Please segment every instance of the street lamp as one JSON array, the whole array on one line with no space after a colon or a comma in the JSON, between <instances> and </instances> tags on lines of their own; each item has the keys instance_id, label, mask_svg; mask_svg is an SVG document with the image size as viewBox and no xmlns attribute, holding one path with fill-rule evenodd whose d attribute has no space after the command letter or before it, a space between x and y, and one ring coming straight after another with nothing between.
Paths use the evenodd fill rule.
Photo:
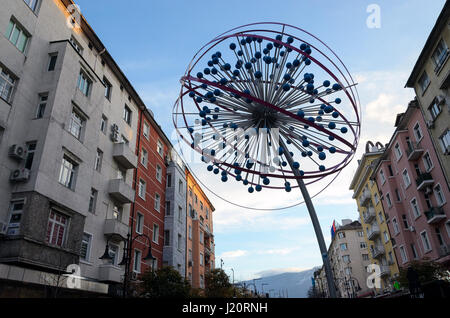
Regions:
<instances>
[{"instance_id":1,"label":"street lamp","mask_svg":"<svg viewBox=\"0 0 450 318\"><path fill-rule=\"evenodd\" d=\"M156 258L152 255L152 251L151 240L147 235L143 234L139 234L132 238L129 232L127 235L127 239L124 239L124 248L122 260L118 265L126 267L125 268L123 284L123 292L122 294L123 298L126 298L128 294L128 282L130 274L130 270L132 250L132 246L134 242L137 238L143 237L147 239L149 245L148 252L146 256L141 259L144 261L151 261L150 265L152 273L154 272L154 261ZM110 261L113 259L109 253L109 239L106 245L104 254L98 259L105 261Z\"/></svg>"}]
</instances>

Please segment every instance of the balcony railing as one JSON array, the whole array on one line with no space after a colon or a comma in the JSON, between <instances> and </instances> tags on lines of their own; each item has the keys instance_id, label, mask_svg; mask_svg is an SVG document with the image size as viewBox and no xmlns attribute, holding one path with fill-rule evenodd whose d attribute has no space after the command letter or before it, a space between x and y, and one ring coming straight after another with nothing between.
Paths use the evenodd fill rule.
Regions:
<instances>
[{"instance_id":1,"label":"balcony railing","mask_svg":"<svg viewBox=\"0 0 450 318\"><path fill-rule=\"evenodd\" d=\"M426 173L420 173L416 180L417 190L422 190L431 185L434 183L433 177L432 177L431 173L426 172Z\"/></svg>"},{"instance_id":2,"label":"balcony railing","mask_svg":"<svg viewBox=\"0 0 450 318\"><path fill-rule=\"evenodd\" d=\"M385 276L390 275L390 270L389 266L383 265L381 265L380 268L380 276Z\"/></svg>"},{"instance_id":3,"label":"balcony railing","mask_svg":"<svg viewBox=\"0 0 450 318\"><path fill-rule=\"evenodd\" d=\"M123 143L116 143L114 144L113 153L113 158L123 167L127 169L132 169L137 167L137 162L138 160L136 155L135 154L127 144Z\"/></svg>"},{"instance_id":4,"label":"balcony railing","mask_svg":"<svg viewBox=\"0 0 450 318\"><path fill-rule=\"evenodd\" d=\"M381 256L385 253L384 248L383 246L379 245L375 246L375 247L371 249L371 251L373 258L377 258Z\"/></svg>"},{"instance_id":5,"label":"balcony railing","mask_svg":"<svg viewBox=\"0 0 450 318\"><path fill-rule=\"evenodd\" d=\"M363 219L365 223L370 223L373 219L374 221L376 214L375 216L375 211L374 207L370 206L369 206L366 212L363 213Z\"/></svg>"},{"instance_id":6,"label":"balcony railing","mask_svg":"<svg viewBox=\"0 0 450 318\"><path fill-rule=\"evenodd\" d=\"M367 236L369 240L373 240L375 238L380 234L380 230L378 226L372 226L369 230L367 234Z\"/></svg>"},{"instance_id":7,"label":"balcony railing","mask_svg":"<svg viewBox=\"0 0 450 318\"><path fill-rule=\"evenodd\" d=\"M117 219L106 219L105 221L104 230L104 234L112 240L115 241L121 241L127 238L128 230L128 225L124 223Z\"/></svg>"},{"instance_id":8,"label":"balcony railing","mask_svg":"<svg viewBox=\"0 0 450 318\"><path fill-rule=\"evenodd\" d=\"M359 201L361 206L366 206L366 204L370 202L371 196L370 191L368 190L363 190L363 191L360 197Z\"/></svg>"},{"instance_id":9,"label":"balcony railing","mask_svg":"<svg viewBox=\"0 0 450 318\"><path fill-rule=\"evenodd\" d=\"M131 186L125 183L123 179L114 179L109 181L109 189L108 189L110 196L111 196L115 199L122 204L130 203L134 202L135 192L131 187Z\"/></svg>"},{"instance_id":10,"label":"balcony railing","mask_svg":"<svg viewBox=\"0 0 450 318\"><path fill-rule=\"evenodd\" d=\"M446 215L442 207L433 207L428 211L427 211L424 213L427 219L427 221L429 224L436 223L440 222L441 220L446 219Z\"/></svg>"},{"instance_id":11,"label":"balcony railing","mask_svg":"<svg viewBox=\"0 0 450 318\"><path fill-rule=\"evenodd\" d=\"M420 143L413 142L409 142L407 147L406 151L408 158L409 161L414 161L420 158L421 155L423 154L424 150L420 145Z\"/></svg>"}]
</instances>

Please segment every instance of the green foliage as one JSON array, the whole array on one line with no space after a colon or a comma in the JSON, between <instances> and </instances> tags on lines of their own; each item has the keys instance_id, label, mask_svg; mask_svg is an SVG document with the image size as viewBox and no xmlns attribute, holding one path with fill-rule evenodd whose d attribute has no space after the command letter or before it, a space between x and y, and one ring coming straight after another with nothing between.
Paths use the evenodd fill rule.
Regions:
<instances>
[{"instance_id":1,"label":"green foliage","mask_svg":"<svg viewBox=\"0 0 450 318\"><path fill-rule=\"evenodd\" d=\"M440 264L436 262L427 260L420 261L414 261L409 264L416 272L418 276L419 282L422 284L433 281L437 280L441 280L450 281L450 273ZM407 268L400 268L398 280L401 286L405 288L409 288L409 282L407 278Z\"/></svg>"},{"instance_id":2,"label":"green foliage","mask_svg":"<svg viewBox=\"0 0 450 318\"><path fill-rule=\"evenodd\" d=\"M232 285L229 280L229 278L225 272L221 269L213 269L205 275L205 296L212 298L230 298L234 296L234 289Z\"/></svg>"},{"instance_id":3,"label":"green foliage","mask_svg":"<svg viewBox=\"0 0 450 318\"><path fill-rule=\"evenodd\" d=\"M178 271L169 266L166 266L154 272L147 270L141 277L142 281L141 286L141 293L142 297L155 298L186 298L190 296L191 288L189 282L180 275Z\"/></svg>"}]
</instances>

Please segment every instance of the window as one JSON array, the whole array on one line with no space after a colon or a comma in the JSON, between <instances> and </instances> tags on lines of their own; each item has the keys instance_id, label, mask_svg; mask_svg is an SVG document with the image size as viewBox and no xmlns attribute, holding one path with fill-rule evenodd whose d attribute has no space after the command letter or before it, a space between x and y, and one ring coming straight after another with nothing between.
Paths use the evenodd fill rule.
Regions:
<instances>
[{"instance_id":1,"label":"window","mask_svg":"<svg viewBox=\"0 0 450 318\"><path fill-rule=\"evenodd\" d=\"M374 196L374 200L376 206L379 202L379 198L378 193L375 193Z\"/></svg>"},{"instance_id":2,"label":"window","mask_svg":"<svg viewBox=\"0 0 450 318\"><path fill-rule=\"evenodd\" d=\"M81 56L83 52L83 48L79 43L74 37L73 35L72 35L69 41L77 52L78 52Z\"/></svg>"},{"instance_id":3,"label":"window","mask_svg":"<svg viewBox=\"0 0 450 318\"><path fill-rule=\"evenodd\" d=\"M92 235L85 233L84 233L82 238L80 254L80 259L88 262L89 261L91 245L92 237Z\"/></svg>"},{"instance_id":4,"label":"window","mask_svg":"<svg viewBox=\"0 0 450 318\"><path fill-rule=\"evenodd\" d=\"M113 218L117 220L121 221L122 217L123 207L119 207L115 205L113 207Z\"/></svg>"},{"instance_id":5,"label":"window","mask_svg":"<svg viewBox=\"0 0 450 318\"><path fill-rule=\"evenodd\" d=\"M117 245L109 243L109 254L111 258L111 260L109 260L109 264L113 265L117 265L119 251L119 247Z\"/></svg>"},{"instance_id":6,"label":"window","mask_svg":"<svg viewBox=\"0 0 450 318\"><path fill-rule=\"evenodd\" d=\"M65 155L64 154L62 161L61 170L60 168L59 182L66 187L70 189L73 189L75 185L76 173L78 168L78 164L67 156Z\"/></svg>"},{"instance_id":7,"label":"window","mask_svg":"<svg viewBox=\"0 0 450 318\"><path fill-rule=\"evenodd\" d=\"M169 230L165 230L164 233L164 246L170 246L170 232Z\"/></svg>"},{"instance_id":8,"label":"window","mask_svg":"<svg viewBox=\"0 0 450 318\"><path fill-rule=\"evenodd\" d=\"M200 230L199 235L199 242L202 244L204 244L204 232Z\"/></svg>"},{"instance_id":9,"label":"window","mask_svg":"<svg viewBox=\"0 0 450 318\"><path fill-rule=\"evenodd\" d=\"M183 235L179 234L178 235L177 247L179 251L182 251L182 246L183 248L182 243L182 236Z\"/></svg>"},{"instance_id":10,"label":"window","mask_svg":"<svg viewBox=\"0 0 450 318\"><path fill-rule=\"evenodd\" d=\"M416 123L416 124L413 128L415 138L417 142L422 141L420 140L424 137L423 136L419 123Z\"/></svg>"},{"instance_id":11,"label":"window","mask_svg":"<svg viewBox=\"0 0 450 318\"><path fill-rule=\"evenodd\" d=\"M162 144L158 139L157 146L157 151L162 158L164 154L164 149Z\"/></svg>"},{"instance_id":12,"label":"window","mask_svg":"<svg viewBox=\"0 0 450 318\"><path fill-rule=\"evenodd\" d=\"M84 125L85 121L82 115L74 108L73 109L71 115L71 117L69 131L73 136L80 140L82 136L82 132Z\"/></svg>"},{"instance_id":13,"label":"window","mask_svg":"<svg viewBox=\"0 0 450 318\"><path fill-rule=\"evenodd\" d=\"M383 184L387 181L386 180L383 170L380 170L380 176L381 184Z\"/></svg>"},{"instance_id":14,"label":"window","mask_svg":"<svg viewBox=\"0 0 450 318\"><path fill-rule=\"evenodd\" d=\"M49 244L54 245L61 247L63 246L65 239L66 231L68 223L68 218L65 216L52 210L51 209L47 230L47 241Z\"/></svg>"},{"instance_id":15,"label":"window","mask_svg":"<svg viewBox=\"0 0 450 318\"><path fill-rule=\"evenodd\" d=\"M362 257L363 261L368 261L369 259L369 255L367 254L362 254Z\"/></svg>"},{"instance_id":16,"label":"window","mask_svg":"<svg viewBox=\"0 0 450 318\"><path fill-rule=\"evenodd\" d=\"M162 182L162 170L161 166L157 164L156 167L156 179L160 182Z\"/></svg>"},{"instance_id":17,"label":"window","mask_svg":"<svg viewBox=\"0 0 450 318\"><path fill-rule=\"evenodd\" d=\"M339 231L338 236L340 239L345 238L345 232L340 232Z\"/></svg>"},{"instance_id":18,"label":"window","mask_svg":"<svg viewBox=\"0 0 450 318\"><path fill-rule=\"evenodd\" d=\"M53 53L49 55L49 61L47 71L49 71L50 72L55 70L58 55L57 53Z\"/></svg>"},{"instance_id":19,"label":"window","mask_svg":"<svg viewBox=\"0 0 450 318\"><path fill-rule=\"evenodd\" d=\"M110 100L111 100L112 90L112 86L110 82L105 78L107 77L103 77L103 82L105 86L105 94L104 94L107 99Z\"/></svg>"},{"instance_id":20,"label":"window","mask_svg":"<svg viewBox=\"0 0 450 318\"><path fill-rule=\"evenodd\" d=\"M357 232L358 236L359 237L364 237L364 232L363 231L359 231Z\"/></svg>"},{"instance_id":21,"label":"window","mask_svg":"<svg viewBox=\"0 0 450 318\"><path fill-rule=\"evenodd\" d=\"M367 247L367 246L366 242L360 242L360 248L362 249L366 249Z\"/></svg>"},{"instance_id":22,"label":"window","mask_svg":"<svg viewBox=\"0 0 450 318\"><path fill-rule=\"evenodd\" d=\"M167 174L166 181L167 187L170 188L171 186L172 177L171 174Z\"/></svg>"},{"instance_id":23,"label":"window","mask_svg":"<svg viewBox=\"0 0 450 318\"><path fill-rule=\"evenodd\" d=\"M435 65L435 72L439 72L438 71L441 67L445 61L447 56L448 56L448 49L446 44L442 38L438 43L438 44L433 53L431 58Z\"/></svg>"},{"instance_id":24,"label":"window","mask_svg":"<svg viewBox=\"0 0 450 318\"><path fill-rule=\"evenodd\" d=\"M36 142L31 142L27 144L27 151L25 163L25 169L31 170L32 168L34 157L35 152L36 150L36 146L37 146Z\"/></svg>"},{"instance_id":25,"label":"window","mask_svg":"<svg viewBox=\"0 0 450 318\"><path fill-rule=\"evenodd\" d=\"M154 224L153 227L153 235L152 239L154 243L158 244L159 236L159 226L156 224Z\"/></svg>"},{"instance_id":26,"label":"window","mask_svg":"<svg viewBox=\"0 0 450 318\"><path fill-rule=\"evenodd\" d=\"M402 201L401 200L400 192L399 192L398 188L395 188L394 193L395 191L396 201L398 202Z\"/></svg>"},{"instance_id":27,"label":"window","mask_svg":"<svg viewBox=\"0 0 450 318\"><path fill-rule=\"evenodd\" d=\"M204 257L202 253L200 253L200 266L203 266L204 264Z\"/></svg>"},{"instance_id":28,"label":"window","mask_svg":"<svg viewBox=\"0 0 450 318\"><path fill-rule=\"evenodd\" d=\"M179 190L179 194L183 194L184 190L183 192L184 186L183 188L183 183L180 179L178 184L179 186L178 192Z\"/></svg>"},{"instance_id":29,"label":"window","mask_svg":"<svg viewBox=\"0 0 450 318\"><path fill-rule=\"evenodd\" d=\"M138 193L140 197L144 200L145 200L146 190L146 182L144 180L140 179L139 182L139 189Z\"/></svg>"},{"instance_id":30,"label":"window","mask_svg":"<svg viewBox=\"0 0 450 318\"><path fill-rule=\"evenodd\" d=\"M197 194L193 195L195 196L195 203L198 203L198 198Z\"/></svg>"},{"instance_id":31,"label":"window","mask_svg":"<svg viewBox=\"0 0 450 318\"><path fill-rule=\"evenodd\" d=\"M14 76L7 70L0 65L0 97L7 102L11 102L12 98L13 91L16 83L16 80Z\"/></svg>"},{"instance_id":32,"label":"window","mask_svg":"<svg viewBox=\"0 0 450 318\"><path fill-rule=\"evenodd\" d=\"M95 213L96 207L97 198L98 194L98 191L92 188L91 191L90 195L88 211L91 213Z\"/></svg>"},{"instance_id":33,"label":"window","mask_svg":"<svg viewBox=\"0 0 450 318\"><path fill-rule=\"evenodd\" d=\"M18 235L20 232L20 225L23 212L24 205L24 201L22 200L20 201L15 201L11 203L10 211L10 215L9 222L7 230L7 235Z\"/></svg>"},{"instance_id":34,"label":"window","mask_svg":"<svg viewBox=\"0 0 450 318\"><path fill-rule=\"evenodd\" d=\"M388 254L389 262L390 264L394 264L394 259L392 251L389 251Z\"/></svg>"},{"instance_id":35,"label":"window","mask_svg":"<svg viewBox=\"0 0 450 318\"><path fill-rule=\"evenodd\" d=\"M157 193L155 193L155 198L154 209L159 212L160 210L160 195Z\"/></svg>"},{"instance_id":36,"label":"window","mask_svg":"<svg viewBox=\"0 0 450 318\"><path fill-rule=\"evenodd\" d=\"M146 148L142 148L141 153L141 164L146 167L147 167L148 159L148 152L144 149Z\"/></svg>"},{"instance_id":37,"label":"window","mask_svg":"<svg viewBox=\"0 0 450 318\"><path fill-rule=\"evenodd\" d=\"M386 195L386 201L389 208L392 207L392 202L390 196L390 195L388 192Z\"/></svg>"},{"instance_id":38,"label":"window","mask_svg":"<svg viewBox=\"0 0 450 318\"><path fill-rule=\"evenodd\" d=\"M97 149L94 165L94 170L101 172L102 162L103 156L103 152L99 149Z\"/></svg>"},{"instance_id":39,"label":"window","mask_svg":"<svg viewBox=\"0 0 450 318\"><path fill-rule=\"evenodd\" d=\"M341 245L340 243L340 249L343 251L347 250L347 244L346 243L342 243Z\"/></svg>"},{"instance_id":40,"label":"window","mask_svg":"<svg viewBox=\"0 0 450 318\"><path fill-rule=\"evenodd\" d=\"M143 233L144 223L144 215L138 212L137 214L136 227L136 233L141 234Z\"/></svg>"},{"instance_id":41,"label":"window","mask_svg":"<svg viewBox=\"0 0 450 318\"><path fill-rule=\"evenodd\" d=\"M148 123L144 121L143 130L143 136L148 139L149 139L150 131L150 127Z\"/></svg>"},{"instance_id":42,"label":"window","mask_svg":"<svg viewBox=\"0 0 450 318\"><path fill-rule=\"evenodd\" d=\"M126 169L124 169L120 167L118 167L116 171L117 173L117 177L118 179L122 179L125 183L126 179Z\"/></svg>"},{"instance_id":43,"label":"window","mask_svg":"<svg viewBox=\"0 0 450 318\"><path fill-rule=\"evenodd\" d=\"M411 183L411 181L407 170L405 170L407 169L403 170L402 175L405 187L406 189Z\"/></svg>"},{"instance_id":44,"label":"window","mask_svg":"<svg viewBox=\"0 0 450 318\"><path fill-rule=\"evenodd\" d=\"M440 143L442 151L446 154L450 153L450 130L447 129L444 134L442 134L439 138Z\"/></svg>"},{"instance_id":45,"label":"window","mask_svg":"<svg viewBox=\"0 0 450 318\"><path fill-rule=\"evenodd\" d=\"M392 221L394 232L396 234L397 234L401 231L399 231L398 223L396 218L393 218Z\"/></svg>"},{"instance_id":46,"label":"window","mask_svg":"<svg viewBox=\"0 0 450 318\"><path fill-rule=\"evenodd\" d=\"M388 165L389 176L393 176L393 172L392 167L391 165Z\"/></svg>"},{"instance_id":47,"label":"window","mask_svg":"<svg viewBox=\"0 0 450 318\"><path fill-rule=\"evenodd\" d=\"M401 158L402 154L399 143L396 143L394 147L394 151L397 159L398 160Z\"/></svg>"},{"instance_id":48,"label":"window","mask_svg":"<svg viewBox=\"0 0 450 318\"><path fill-rule=\"evenodd\" d=\"M192 189L193 188L189 187L189 196L192 197Z\"/></svg>"},{"instance_id":49,"label":"window","mask_svg":"<svg viewBox=\"0 0 450 318\"><path fill-rule=\"evenodd\" d=\"M206 209L206 214L205 212L206 219L209 219L209 210L207 206Z\"/></svg>"},{"instance_id":50,"label":"window","mask_svg":"<svg viewBox=\"0 0 450 318\"><path fill-rule=\"evenodd\" d=\"M181 223L182 220L183 210L181 206L179 206L178 209L178 219Z\"/></svg>"},{"instance_id":51,"label":"window","mask_svg":"<svg viewBox=\"0 0 450 318\"><path fill-rule=\"evenodd\" d=\"M348 263L352 262L350 260L350 256L348 255L343 255L342 258L343 262Z\"/></svg>"},{"instance_id":52,"label":"window","mask_svg":"<svg viewBox=\"0 0 450 318\"><path fill-rule=\"evenodd\" d=\"M129 140L123 135L121 135L120 143L122 143L128 145L129 145Z\"/></svg>"},{"instance_id":53,"label":"window","mask_svg":"<svg viewBox=\"0 0 450 318\"><path fill-rule=\"evenodd\" d=\"M419 217L421 215L417 200L416 198L413 198L410 202L414 216L415 216L415 218Z\"/></svg>"},{"instance_id":54,"label":"window","mask_svg":"<svg viewBox=\"0 0 450 318\"><path fill-rule=\"evenodd\" d=\"M141 271L141 266L142 252L136 249L135 248L134 259L134 264L133 271L137 273L140 273Z\"/></svg>"},{"instance_id":55,"label":"window","mask_svg":"<svg viewBox=\"0 0 450 318\"><path fill-rule=\"evenodd\" d=\"M77 85L77 86L82 93L86 96L89 96L90 94L91 89L92 85L92 81L82 69L79 74Z\"/></svg>"},{"instance_id":56,"label":"window","mask_svg":"<svg viewBox=\"0 0 450 318\"><path fill-rule=\"evenodd\" d=\"M384 237L384 241L386 244L389 240L389 236L387 232L388 231L384 231L383 233Z\"/></svg>"},{"instance_id":57,"label":"window","mask_svg":"<svg viewBox=\"0 0 450 318\"><path fill-rule=\"evenodd\" d=\"M423 160L426 171L427 172L431 171L432 167L433 169L433 164L431 160L431 158L429 152L427 152L423 155L422 160Z\"/></svg>"},{"instance_id":58,"label":"window","mask_svg":"<svg viewBox=\"0 0 450 318\"><path fill-rule=\"evenodd\" d=\"M403 264L404 262L405 264L408 260L406 252L404 246L400 246L399 248Z\"/></svg>"},{"instance_id":59,"label":"window","mask_svg":"<svg viewBox=\"0 0 450 318\"><path fill-rule=\"evenodd\" d=\"M200 202L200 208L202 212L203 210L203 202Z\"/></svg>"},{"instance_id":60,"label":"window","mask_svg":"<svg viewBox=\"0 0 450 318\"><path fill-rule=\"evenodd\" d=\"M108 120L106 116L104 115L102 115L100 127L101 132L106 135L107 131Z\"/></svg>"},{"instance_id":61,"label":"window","mask_svg":"<svg viewBox=\"0 0 450 318\"><path fill-rule=\"evenodd\" d=\"M428 111L432 119L433 120L435 120L437 118L441 111L441 106L439 102L438 102L436 98L435 98L431 104L428 108Z\"/></svg>"},{"instance_id":62,"label":"window","mask_svg":"<svg viewBox=\"0 0 450 318\"><path fill-rule=\"evenodd\" d=\"M28 32L27 32L13 20L11 19L6 33L5 35L9 40L20 52L24 53L26 48L29 41L30 36Z\"/></svg>"},{"instance_id":63,"label":"window","mask_svg":"<svg viewBox=\"0 0 450 318\"><path fill-rule=\"evenodd\" d=\"M428 236L426 231L424 231L420 233L420 234L422 241L425 252L428 252L432 249L429 241Z\"/></svg>"},{"instance_id":64,"label":"window","mask_svg":"<svg viewBox=\"0 0 450 318\"><path fill-rule=\"evenodd\" d=\"M443 192L442 191L440 184L436 184L433 189L436 200L439 207L445 204L446 202L446 200Z\"/></svg>"},{"instance_id":65,"label":"window","mask_svg":"<svg viewBox=\"0 0 450 318\"><path fill-rule=\"evenodd\" d=\"M426 72L424 72L419 79L418 83L421 90L422 95L423 94L427 88L430 83L429 77L428 76Z\"/></svg>"},{"instance_id":66,"label":"window","mask_svg":"<svg viewBox=\"0 0 450 318\"><path fill-rule=\"evenodd\" d=\"M352 273L352 268L350 267L346 267L345 270L344 269L346 275L351 275Z\"/></svg>"},{"instance_id":67,"label":"window","mask_svg":"<svg viewBox=\"0 0 450 318\"><path fill-rule=\"evenodd\" d=\"M39 100L36 115L36 119L39 119L44 117L46 105L47 105L48 98L48 94L44 93L46 94L40 94L39 96Z\"/></svg>"},{"instance_id":68,"label":"window","mask_svg":"<svg viewBox=\"0 0 450 318\"><path fill-rule=\"evenodd\" d=\"M200 275L200 288L204 288L204 279L203 275Z\"/></svg>"},{"instance_id":69,"label":"window","mask_svg":"<svg viewBox=\"0 0 450 318\"><path fill-rule=\"evenodd\" d=\"M30 8L33 12L35 12L37 8L39 1L40 0L24 0L24 1Z\"/></svg>"},{"instance_id":70,"label":"window","mask_svg":"<svg viewBox=\"0 0 450 318\"><path fill-rule=\"evenodd\" d=\"M413 258L416 259L418 258L418 254L416 249L415 244L412 243L410 246L411 248L411 250L413 254Z\"/></svg>"},{"instance_id":71,"label":"window","mask_svg":"<svg viewBox=\"0 0 450 318\"><path fill-rule=\"evenodd\" d=\"M166 201L165 208L166 216L170 216L171 214L171 205L170 201Z\"/></svg>"},{"instance_id":72,"label":"window","mask_svg":"<svg viewBox=\"0 0 450 318\"><path fill-rule=\"evenodd\" d=\"M123 118L126 123L131 126L132 118L132 112L130 108L126 105L125 104L123 114Z\"/></svg>"},{"instance_id":73,"label":"window","mask_svg":"<svg viewBox=\"0 0 450 318\"><path fill-rule=\"evenodd\" d=\"M405 214L403 214L402 217L402 221L405 229L408 229L409 228L409 224L407 218Z\"/></svg>"}]
</instances>

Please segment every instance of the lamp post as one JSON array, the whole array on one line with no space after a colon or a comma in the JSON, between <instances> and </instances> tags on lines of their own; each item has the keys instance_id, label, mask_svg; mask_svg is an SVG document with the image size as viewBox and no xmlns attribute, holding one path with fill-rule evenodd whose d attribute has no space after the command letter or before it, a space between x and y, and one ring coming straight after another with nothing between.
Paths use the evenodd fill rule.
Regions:
<instances>
[{"instance_id":1,"label":"lamp post","mask_svg":"<svg viewBox=\"0 0 450 318\"><path fill-rule=\"evenodd\" d=\"M234 286L234 270L235 269L231 268L232 274L233 272L232 278L232 282Z\"/></svg>"},{"instance_id":2,"label":"lamp post","mask_svg":"<svg viewBox=\"0 0 450 318\"><path fill-rule=\"evenodd\" d=\"M128 295L128 283L130 272L131 260L132 250L132 246L134 242L137 238L143 237L147 239L149 244L148 254L143 258L144 261L151 260L151 269L153 274L154 269L153 267L155 258L152 254L151 250L152 248L151 243L151 239L147 235L143 234L139 234L132 238L129 232L127 235L127 239L124 240L125 243L124 248L124 252L122 260L118 265L125 267L123 285L123 290L122 295L125 299ZM113 260L109 253L109 239L106 245L104 254L98 259L100 259L108 261Z\"/></svg>"}]
</instances>

